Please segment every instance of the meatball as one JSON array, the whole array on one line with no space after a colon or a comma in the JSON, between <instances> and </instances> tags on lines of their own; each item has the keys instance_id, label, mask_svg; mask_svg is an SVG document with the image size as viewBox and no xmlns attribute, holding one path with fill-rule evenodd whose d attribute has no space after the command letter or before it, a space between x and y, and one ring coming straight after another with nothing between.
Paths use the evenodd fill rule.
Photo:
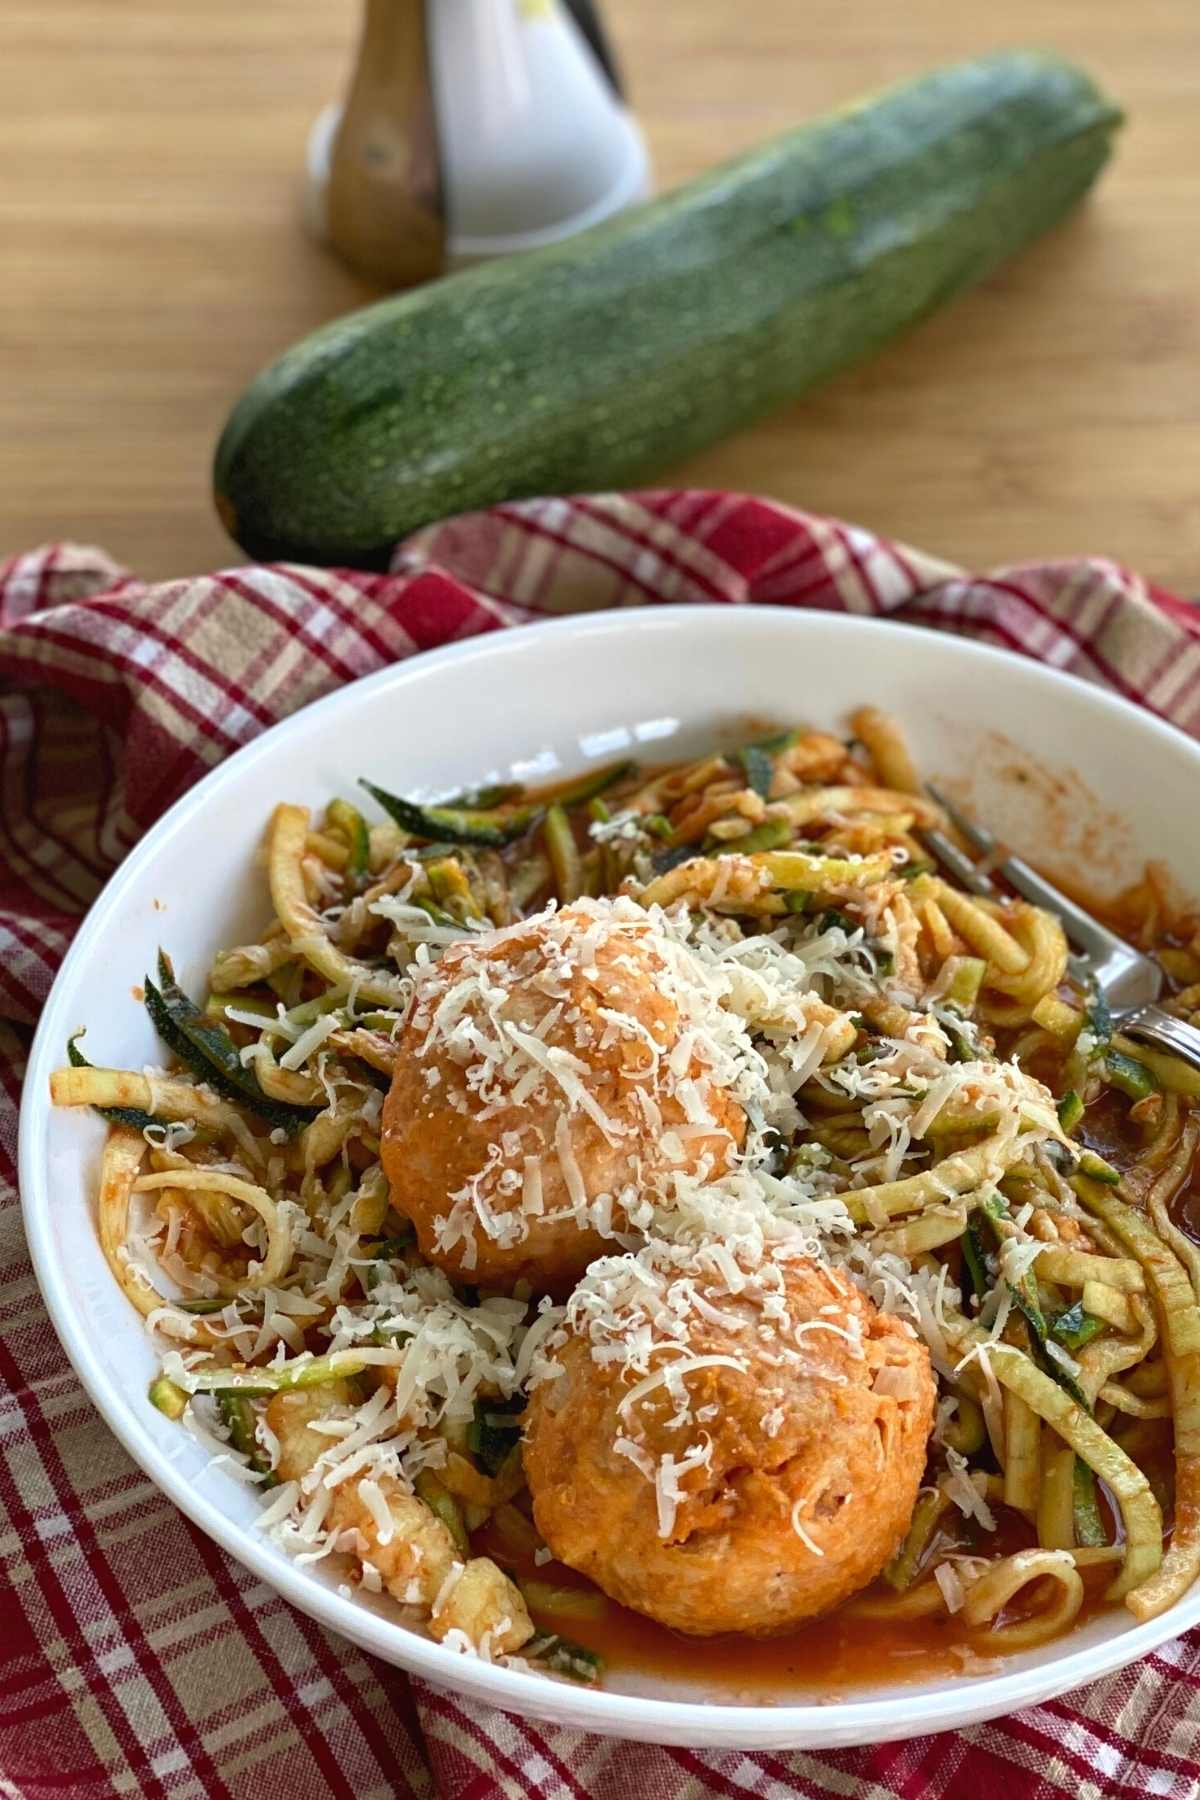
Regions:
<instances>
[{"instance_id":1,"label":"meatball","mask_svg":"<svg viewBox=\"0 0 1200 1800\"><path fill-rule=\"evenodd\" d=\"M522 1277L543 1291L566 1292L581 1273L662 1196L671 1177L720 1175L745 1137L746 1117L730 1087L752 1052L743 1024L725 1012L686 946L671 938L634 901L584 901L451 946L440 962L419 973L384 1109L381 1153L395 1207L414 1224L422 1253L453 1277L491 1288L509 1288Z\"/></svg>"},{"instance_id":2,"label":"meatball","mask_svg":"<svg viewBox=\"0 0 1200 1800\"><path fill-rule=\"evenodd\" d=\"M877 1310L843 1275L804 1256L763 1258L758 1269L730 1268L727 1248L652 1245L636 1255L598 1261L572 1297L554 1354L560 1373L543 1377L530 1399L524 1460L537 1526L556 1557L586 1575L611 1597L683 1633L774 1635L835 1607L873 1580L904 1538L923 1474L935 1398L928 1352L905 1323Z\"/></svg>"}]
</instances>

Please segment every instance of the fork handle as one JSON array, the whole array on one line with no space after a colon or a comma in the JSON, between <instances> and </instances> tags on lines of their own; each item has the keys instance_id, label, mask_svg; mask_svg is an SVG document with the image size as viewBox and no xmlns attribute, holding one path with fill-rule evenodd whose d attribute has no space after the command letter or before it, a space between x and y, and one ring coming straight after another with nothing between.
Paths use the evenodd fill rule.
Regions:
<instances>
[{"instance_id":1,"label":"fork handle","mask_svg":"<svg viewBox=\"0 0 1200 1800\"><path fill-rule=\"evenodd\" d=\"M1129 1036L1165 1050L1177 1056L1194 1068L1200 1070L1200 1028L1186 1022L1152 1003L1119 1020L1121 1030Z\"/></svg>"}]
</instances>

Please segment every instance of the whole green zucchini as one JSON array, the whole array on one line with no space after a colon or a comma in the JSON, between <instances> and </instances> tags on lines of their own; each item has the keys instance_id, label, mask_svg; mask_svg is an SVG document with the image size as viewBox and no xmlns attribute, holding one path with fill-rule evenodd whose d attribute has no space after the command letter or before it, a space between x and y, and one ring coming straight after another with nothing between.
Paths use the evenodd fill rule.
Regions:
<instances>
[{"instance_id":1,"label":"whole green zucchini","mask_svg":"<svg viewBox=\"0 0 1200 1800\"><path fill-rule=\"evenodd\" d=\"M559 244L452 276L338 319L293 347L253 382L229 418L215 457L215 499L230 532L256 556L379 565L399 538L430 520L513 497L611 488L640 480L788 400L883 344L1056 221L1086 190L1105 161L1120 114L1081 70L1048 55L1014 51L947 68L801 128L656 201Z\"/></svg>"}]
</instances>

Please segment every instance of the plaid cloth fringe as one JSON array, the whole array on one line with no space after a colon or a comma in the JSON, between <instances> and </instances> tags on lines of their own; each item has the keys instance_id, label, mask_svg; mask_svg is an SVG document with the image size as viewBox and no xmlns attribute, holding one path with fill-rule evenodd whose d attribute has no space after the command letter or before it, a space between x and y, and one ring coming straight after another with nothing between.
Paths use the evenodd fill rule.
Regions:
<instances>
[{"instance_id":1,"label":"plaid cloth fringe","mask_svg":"<svg viewBox=\"0 0 1200 1800\"><path fill-rule=\"evenodd\" d=\"M22 1238L16 1188L16 1119L29 1033L78 921L122 856L180 793L232 751L317 697L380 667L453 640L578 610L685 601L752 602L890 615L1001 645L1115 690L1200 737L1200 623L1190 607L1103 559L1072 560L975 576L854 527L741 496L711 492L662 492L524 503L435 525L399 548L389 574L257 566L150 586L117 567L99 550L68 544L39 549L0 566L0 1595L0 1795L12 1800L140 1795L181 1800L303 1800L324 1794L372 1800L689 1800L850 1796L871 1800L1143 1797L1192 1800L1200 1791L1200 1632L1174 1642L1130 1669L1062 1700L968 1730L855 1751L712 1754L620 1744L461 1703L327 1635L225 1555L172 1508L111 1438L79 1388L42 1309Z\"/></svg>"}]
</instances>

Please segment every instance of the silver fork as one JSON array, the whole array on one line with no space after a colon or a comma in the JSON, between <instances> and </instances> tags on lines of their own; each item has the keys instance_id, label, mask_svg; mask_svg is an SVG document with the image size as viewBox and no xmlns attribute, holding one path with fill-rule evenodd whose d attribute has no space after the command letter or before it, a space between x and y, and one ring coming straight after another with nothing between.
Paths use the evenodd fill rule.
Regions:
<instances>
[{"instance_id":1,"label":"silver fork","mask_svg":"<svg viewBox=\"0 0 1200 1800\"><path fill-rule=\"evenodd\" d=\"M1157 1005L1164 985L1163 972L1155 961L1114 934L1033 870L1022 858L1009 854L992 865L1016 891L1032 903L1058 915L1072 948L1068 966L1081 981L1095 983L1123 1034L1168 1051L1200 1070L1200 1030ZM920 839L960 884L978 895L1000 897L991 879L938 829L920 831ZM932 784L927 790L965 839L986 857L998 849L996 838L952 805Z\"/></svg>"}]
</instances>

